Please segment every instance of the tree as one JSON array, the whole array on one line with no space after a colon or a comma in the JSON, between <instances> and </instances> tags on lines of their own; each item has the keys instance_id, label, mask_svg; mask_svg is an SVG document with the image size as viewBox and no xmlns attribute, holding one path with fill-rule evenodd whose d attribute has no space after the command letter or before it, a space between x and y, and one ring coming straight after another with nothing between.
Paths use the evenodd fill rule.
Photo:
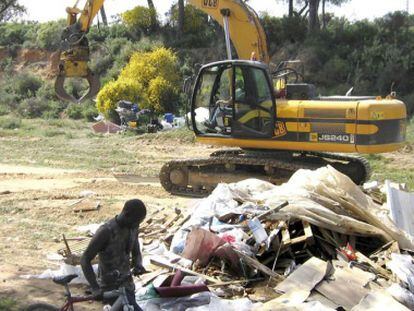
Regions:
<instances>
[{"instance_id":1,"label":"tree","mask_svg":"<svg viewBox=\"0 0 414 311\"><path fill-rule=\"evenodd\" d=\"M325 29L326 27L326 4L329 3L333 5L339 6L346 2L350 0L296 0L296 5L302 5L302 8L296 11L294 7L294 0L276 0L279 2L288 2L289 7L288 12L290 19L295 15L307 17L308 15L308 32L311 34L320 29L319 12L320 7L322 7L322 28Z\"/></svg>"},{"instance_id":2,"label":"tree","mask_svg":"<svg viewBox=\"0 0 414 311\"><path fill-rule=\"evenodd\" d=\"M15 17L22 15L26 10L23 6L19 4L17 0L3 0L1 1L0 2L0 22L6 22L14 18Z\"/></svg>"},{"instance_id":3,"label":"tree","mask_svg":"<svg viewBox=\"0 0 414 311\"><path fill-rule=\"evenodd\" d=\"M150 33L156 28L158 24L158 20L156 18L156 12L149 8L142 6L137 6L131 10L124 12L121 17L126 26L132 30L136 30L141 31L146 35ZM155 18L155 24L154 24L154 16Z\"/></svg>"},{"instance_id":4,"label":"tree","mask_svg":"<svg viewBox=\"0 0 414 311\"><path fill-rule=\"evenodd\" d=\"M309 0L309 10L308 25L308 29L309 33L313 33L317 30L319 29L320 25L319 23L318 12L320 1L321 0Z\"/></svg>"},{"instance_id":5,"label":"tree","mask_svg":"<svg viewBox=\"0 0 414 311\"><path fill-rule=\"evenodd\" d=\"M185 14L185 11L184 0L178 0L178 33L179 37L182 37L184 33Z\"/></svg>"},{"instance_id":6,"label":"tree","mask_svg":"<svg viewBox=\"0 0 414 311\"><path fill-rule=\"evenodd\" d=\"M106 26L108 26L108 21L106 13L104 6L103 5L100 11L102 19L103 24Z\"/></svg>"},{"instance_id":7,"label":"tree","mask_svg":"<svg viewBox=\"0 0 414 311\"><path fill-rule=\"evenodd\" d=\"M157 13L156 9L152 0L147 0L148 6L151 12L151 22L153 30L157 30L159 27L159 25L157 17Z\"/></svg>"},{"instance_id":8,"label":"tree","mask_svg":"<svg viewBox=\"0 0 414 311\"><path fill-rule=\"evenodd\" d=\"M289 4L289 12L288 14L291 19L293 17L294 9L293 0L288 0Z\"/></svg>"}]
</instances>

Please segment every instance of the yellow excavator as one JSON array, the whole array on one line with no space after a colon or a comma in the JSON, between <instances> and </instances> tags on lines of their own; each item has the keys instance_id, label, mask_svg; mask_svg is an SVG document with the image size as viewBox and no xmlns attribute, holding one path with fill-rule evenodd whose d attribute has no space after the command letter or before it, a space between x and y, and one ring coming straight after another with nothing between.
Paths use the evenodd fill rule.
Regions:
<instances>
[{"instance_id":1,"label":"yellow excavator","mask_svg":"<svg viewBox=\"0 0 414 311\"><path fill-rule=\"evenodd\" d=\"M271 64L267 48L266 36L255 11L242 0L187 0L188 3L203 11L223 26L228 60L203 65L191 87L189 120L198 142L207 144L233 147L214 152L207 158L170 161L163 166L160 173L160 181L165 189L174 194L200 196L208 194L220 182L233 182L249 177L255 177L277 183L287 180L296 170L303 168L314 169L329 164L346 174L358 185L369 179L370 170L368 162L357 153L381 153L395 151L404 145L406 130L406 105L395 98L395 93L384 98L372 96L318 96L314 85L303 82L302 74L287 61L276 67ZM85 97L95 96L99 85L87 65L89 58L85 35L104 1L100 0L95 1L89 0L83 10L68 8L69 24L63 35L68 48L62 52L60 73L56 83L56 91L61 98L76 101L80 101L64 94L63 83L65 77L86 77L91 85L89 92ZM232 60L232 44L239 58Z\"/></svg>"}]
</instances>

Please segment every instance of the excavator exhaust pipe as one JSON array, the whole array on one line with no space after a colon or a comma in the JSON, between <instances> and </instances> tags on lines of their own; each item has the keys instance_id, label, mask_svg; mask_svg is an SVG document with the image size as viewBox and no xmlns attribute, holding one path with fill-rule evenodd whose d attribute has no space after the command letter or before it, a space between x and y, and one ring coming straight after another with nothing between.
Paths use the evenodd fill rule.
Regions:
<instances>
[{"instance_id":1,"label":"excavator exhaust pipe","mask_svg":"<svg viewBox=\"0 0 414 311\"><path fill-rule=\"evenodd\" d=\"M88 99L94 98L100 90L100 82L98 77L88 68L86 76L79 77L87 80L89 85L88 92L79 98L77 98L66 91L64 87L64 84L67 77L64 69L60 71L55 81L55 90L56 94L61 100L68 101L78 104Z\"/></svg>"}]
</instances>

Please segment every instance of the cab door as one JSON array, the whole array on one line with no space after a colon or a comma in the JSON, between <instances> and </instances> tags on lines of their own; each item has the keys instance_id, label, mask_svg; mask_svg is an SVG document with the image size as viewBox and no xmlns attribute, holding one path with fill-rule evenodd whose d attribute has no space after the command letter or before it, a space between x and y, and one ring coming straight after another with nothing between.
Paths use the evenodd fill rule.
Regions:
<instances>
[{"instance_id":1,"label":"cab door","mask_svg":"<svg viewBox=\"0 0 414 311\"><path fill-rule=\"evenodd\" d=\"M233 69L234 74L233 83L233 111L232 136L236 138L271 138L273 135L276 115L275 110L275 102L270 81L264 68L253 66L249 64L236 64Z\"/></svg>"}]
</instances>

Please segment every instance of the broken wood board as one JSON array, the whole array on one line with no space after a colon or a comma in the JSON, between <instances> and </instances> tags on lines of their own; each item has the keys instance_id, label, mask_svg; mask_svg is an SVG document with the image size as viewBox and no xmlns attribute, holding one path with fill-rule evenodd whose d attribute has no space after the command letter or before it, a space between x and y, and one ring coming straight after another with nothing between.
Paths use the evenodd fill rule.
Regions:
<instances>
[{"instance_id":1,"label":"broken wood board","mask_svg":"<svg viewBox=\"0 0 414 311\"><path fill-rule=\"evenodd\" d=\"M312 257L301 266L297 269L274 289L279 293L288 293L294 290L304 290L309 292L319 283L323 280L326 275L328 271L328 263L315 257Z\"/></svg>"},{"instance_id":2,"label":"broken wood board","mask_svg":"<svg viewBox=\"0 0 414 311\"><path fill-rule=\"evenodd\" d=\"M235 249L234 250L246 264L254 268L255 268L268 276L272 277L278 280L282 280L285 278L284 277L271 270L271 269L266 266L262 264L257 260L253 258L250 257L242 252L239 251Z\"/></svg>"},{"instance_id":3,"label":"broken wood board","mask_svg":"<svg viewBox=\"0 0 414 311\"><path fill-rule=\"evenodd\" d=\"M371 273L366 272L356 267L350 268L344 263L334 262L334 267L333 274L328 278L319 284L315 289L321 294L336 304L343 307L346 310L350 310L359 303L362 298L368 294L370 290L367 288L367 284L376 277Z\"/></svg>"},{"instance_id":4,"label":"broken wood board","mask_svg":"<svg viewBox=\"0 0 414 311\"><path fill-rule=\"evenodd\" d=\"M307 221L303 221L300 223L302 223L304 230L304 234L301 236L296 237L294 238L290 238L290 244L292 245L300 243L305 243L305 241L307 245L313 245L314 243L314 238L312 230L309 223Z\"/></svg>"},{"instance_id":5,"label":"broken wood board","mask_svg":"<svg viewBox=\"0 0 414 311\"><path fill-rule=\"evenodd\" d=\"M387 270L383 268L379 265L358 251L356 251L356 254L359 261L366 263L376 270L378 274L387 279L390 279L392 276L392 274Z\"/></svg>"},{"instance_id":6,"label":"broken wood board","mask_svg":"<svg viewBox=\"0 0 414 311\"><path fill-rule=\"evenodd\" d=\"M170 273L169 272L169 269L166 269L162 268L155 271L148 273L142 275L138 277L139 283L142 287L146 286L148 284L156 278L161 275Z\"/></svg>"},{"instance_id":7,"label":"broken wood board","mask_svg":"<svg viewBox=\"0 0 414 311\"><path fill-rule=\"evenodd\" d=\"M352 311L374 311L383 310L402 311L406 311L410 310L403 305L397 301L389 294L384 290L381 291L371 292L366 295L356 306L352 308Z\"/></svg>"},{"instance_id":8,"label":"broken wood board","mask_svg":"<svg viewBox=\"0 0 414 311\"><path fill-rule=\"evenodd\" d=\"M150 257L150 262L155 265L160 267L167 268L174 271L180 269L183 273L192 275L200 277L211 283L215 284L217 283L221 283L221 281L215 278L207 276L208 275L201 274L189 269L173 264L162 258L160 258Z\"/></svg>"}]
</instances>

